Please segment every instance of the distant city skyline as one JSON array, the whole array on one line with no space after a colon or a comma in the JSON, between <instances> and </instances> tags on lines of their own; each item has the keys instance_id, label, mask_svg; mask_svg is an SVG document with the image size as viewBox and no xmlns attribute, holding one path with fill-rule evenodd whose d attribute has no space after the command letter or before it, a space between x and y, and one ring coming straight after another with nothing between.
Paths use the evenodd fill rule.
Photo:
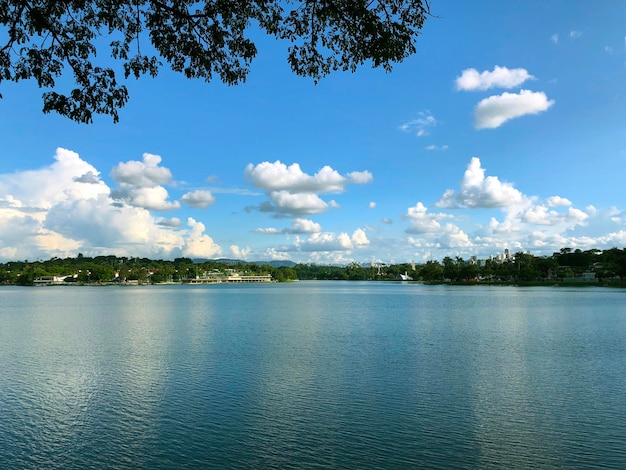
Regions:
<instances>
[{"instance_id":1,"label":"distant city skyline","mask_svg":"<svg viewBox=\"0 0 626 470\"><path fill-rule=\"evenodd\" d=\"M92 125L80 125L41 110L41 91L33 83L1 84L0 119L4 147L0 159L0 261L76 256L110 255L155 258L228 258L342 264L352 262L419 263L451 256L488 258L508 250L547 255L564 247L584 249L626 247L624 169L626 161L626 4L617 1L485 2L431 1L432 13L416 43L418 52L388 73L363 67L353 74L337 72L315 84L291 73L286 62L286 44L258 36L258 54L247 82L236 87L190 80L170 72L128 83L131 99L114 125L109 117L96 117Z\"/></svg>"}]
</instances>

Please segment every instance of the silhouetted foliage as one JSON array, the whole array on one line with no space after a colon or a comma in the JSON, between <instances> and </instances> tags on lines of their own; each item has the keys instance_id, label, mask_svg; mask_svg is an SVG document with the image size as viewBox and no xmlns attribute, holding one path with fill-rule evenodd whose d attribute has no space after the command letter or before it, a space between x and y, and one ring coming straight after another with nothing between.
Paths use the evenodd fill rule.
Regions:
<instances>
[{"instance_id":1,"label":"silhouetted foliage","mask_svg":"<svg viewBox=\"0 0 626 470\"><path fill-rule=\"evenodd\" d=\"M125 79L144 75L157 76L163 60L173 70L191 78L200 78L210 82L215 74L226 84L232 85L244 82L258 50L251 38L259 31L288 42L287 60L293 72L317 80L335 70L353 71L365 63L388 70L416 51L415 42L429 12L428 0L323 0L286 1L276 0L233 1L157 0L136 0L129 2L118 0L4 0L0 4L0 80L17 81L33 79L39 87L48 90L43 93L44 113L54 111L77 122L90 123L94 113L109 115L117 122L119 110L129 99L127 87L120 83L119 62ZM66 92L56 91L59 79L67 67L71 73L76 87Z\"/></svg>"}]
</instances>

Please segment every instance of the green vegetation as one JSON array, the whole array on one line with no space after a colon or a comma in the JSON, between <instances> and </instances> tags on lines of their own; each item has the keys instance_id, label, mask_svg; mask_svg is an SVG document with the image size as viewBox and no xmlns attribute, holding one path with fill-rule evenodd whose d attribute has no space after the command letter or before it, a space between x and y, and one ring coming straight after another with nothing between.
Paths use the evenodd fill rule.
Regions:
<instances>
[{"instance_id":1,"label":"green vegetation","mask_svg":"<svg viewBox=\"0 0 626 470\"><path fill-rule=\"evenodd\" d=\"M344 267L301 264L294 267L300 280L314 279L327 280L398 280L401 274L407 272L414 280L431 283L475 284L473 283L530 285L543 284L551 285L560 284L580 284L623 285L626 274L626 249L613 248L605 251L594 249L586 251L564 248L551 256L539 257L528 253L518 252L507 259L481 261L447 257L440 261L429 261L424 264L416 266L414 271L410 264L404 264L376 266L362 266L352 263Z\"/></svg>"},{"instance_id":2,"label":"green vegetation","mask_svg":"<svg viewBox=\"0 0 626 470\"><path fill-rule=\"evenodd\" d=\"M292 268L282 267L278 268L267 265L261 265L243 262L227 263L208 261L196 263L191 258L177 258L173 260L153 260L146 258L135 258L108 256L87 257L80 254L75 258L55 258L45 261L12 261L0 265L0 284L32 285L35 279L45 276L65 277L65 281L86 284L97 284L115 282L134 282L144 284L152 284L170 282L179 282L205 272L233 270L246 275L271 274L272 278L281 282L295 280L297 275Z\"/></svg>"},{"instance_id":3,"label":"green vegetation","mask_svg":"<svg viewBox=\"0 0 626 470\"><path fill-rule=\"evenodd\" d=\"M299 264L291 267L236 261L207 261L195 262L189 258L177 258L173 260L157 260L110 256L85 257L81 253L75 258L55 258L45 261L11 261L0 265L0 284L32 285L35 279L47 276L64 277L67 283L96 284L115 282L150 284L184 281L207 272L233 270L245 275L270 274L275 281L286 282L297 280L371 280L385 281L398 280L406 271L414 280L430 283L472 284L476 283L529 285L534 284L563 285L580 284L625 286L626 268L626 249L613 248L602 251L595 249L585 251L564 248L550 256L538 257L528 253L518 252L507 259L481 261L446 257L441 261L429 261L422 265L401 264L376 266L351 263L346 266Z\"/></svg>"}]
</instances>

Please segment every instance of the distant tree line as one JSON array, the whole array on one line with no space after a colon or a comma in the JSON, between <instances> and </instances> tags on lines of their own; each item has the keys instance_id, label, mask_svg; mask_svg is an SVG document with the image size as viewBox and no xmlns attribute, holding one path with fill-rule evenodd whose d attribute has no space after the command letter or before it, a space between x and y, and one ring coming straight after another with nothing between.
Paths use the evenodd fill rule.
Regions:
<instances>
[{"instance_id":1,"label":"distant tree line","mask_svg":"<svg viewBox=\"0 0 626 470\"><path fill-rule=\"evenodd\" d=\"M32 285L35 279L46 276L63 276L67 282L90 284L133 281L144 283L180 282L208 272L234 270L243 274L271 274L273 279L279 282L286 282L294 280L399 280L401 274L407 273L413 280L431 283L561 283L586 281L624 285L626 274L626 249L613 248L606 250L593 249L584 251L579 249L563 248L549 256L535 256L529 253L518 252L506 259L480 261L458 257L445 257L441 262L434 260L415 266L407 263L388 265L360 264L353 262L345 266L338 266L311 264L297 264L292 267L237 261L224 262L207 260L199 262L183 257L172 260L154 260L146 258L108 256L87 257L80 254L74 258L52 258L46 261L11 261L0 265L0 284Z\"/></svg>"},{"instance_id":2,"label":"distant tree line","mask_svg":"<svg viewBox=\"0 0 626 470\"><path fill-rule=\"evenodd\" d=\"M282 282L296 279L297 276L293 268L264 265L242 262L226 263L211 261L194 262L191 258L182 257L171 260L154 260L146 258L107 256L88 257L78 253L77 258L52 258L46 261L11 261L0 265L0 284L32 285L35 279L46 276L64 276L66 282L89 284L106 283L114 281L122 282L135 281L142 283L180 282L185 279L193 278L206 272L234 270L243 274L271 274L273 279Z\"/></svg>"},{"instance_id":3,"label":"distant tree line","mask_svg":"<svg viewBox=\"0 0 626 470\"><path fill-rule=\"evenodd\" d=\"M550 256L535 256L529 253L517 252L509 258L501 260L495 259L481 261L475 260L465 260L460 257L445 257L441 262L434 260L414 267L409 264L381 265L370 265L362 266L356 263L351 263L345 267L304 264L296 265L294 269L301 280L313 279L328 280L398 280L401 274L407 273L413 280L431 283L546 283L579 282L584 279L605 283L611 282L623 284L626 273L626 249L613 248L603 251L596 249L584 251L579 249L564 248Z\"/></svg>"}]
</instances>

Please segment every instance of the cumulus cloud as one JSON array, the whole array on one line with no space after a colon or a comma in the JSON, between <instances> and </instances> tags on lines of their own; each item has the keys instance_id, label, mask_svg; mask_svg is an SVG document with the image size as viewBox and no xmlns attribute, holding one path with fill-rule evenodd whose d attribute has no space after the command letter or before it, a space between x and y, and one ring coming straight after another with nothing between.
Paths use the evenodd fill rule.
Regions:
<instances>
[{"instance_id":1,"label":"cumulus cloud","mask_svg":"<svg viewBox=\"0 0 626 470\"><path fill-rule=\"evenodd\" d=\"M131 161L119 163L111 172L111 174L117 184L127 184L138 187L151 187L169 183L172 179L172 175L170 170L164 167L160 167L159 164L162 160L160 156L147 153L143 153L143 161Z\"/></svg>"},{"instance_id":2,"label":"cumulus cloud","mask_svg":"<svg viewBox=\"0 0 626 470\"><path fill-rule=\"evenodd\" d=\"M375 202L371 202L368 204L368 208L373 209L376 207L376 203Z\"/></svg>"},{"instance_id":3,"label":"cumulus cloud","mask_svg":"<svg viewBox=\"0 0 626 470\"><path fill-rule=\"evenodd\" d=\"M180 203L176 201L172 202L167 200L169 196L168 192L162 185L170 183L173 178L170 170L159 165L162 159L157 155L145 153L142 161L131 161L119 163L110 173L119 188L111 192L111 196L115 199L126 203L132 206L144 208L150 210L157 210L162 211L175 209L180 207Z\"/></svg>"},{"instance_id":4,"label":"cumulus cloud","mask_svg":"<svg viewBox=\"0 0 626 470\"><path fill-rule=\"evenodd\" d=\"M423 249L427 249L429 252L443 250L448 253L450 249L470 248L474 245L467 234L457 226L451 223L441 226L437 232L433 232L426 235L422 234L419 238L412 237L408 237L407 241L416 248Z\"/></svg>"},{"instance_id":5,"label":"cumulus cloud","mask_svg":"<svg viewBox=\"0 0 626 470\"><path fill-rule=\"evenodd\" d=\"M250 255L251 251L252 251L250 247L241 248L237 245L231 245L230 247L230 251L232 256L237 259L244 259L244 260Z\"/></svg>"},{"instance_id":6,"label":"cumulus cloud","mask_svg":"<svg viewBox=\"0 0 626 470\"><path fill-rule=\"evenodd\" d=\"M297 163L288 166L279 161L271 163L263 162L257 165L248 164L244 172L245 178L255 186L265 190L269 200L261 204L257 209L263 212L273 213L275 217L300 217L324 212L330 208L335 208L339 205L333 200L326 202L318 194L344 192L347 184L365 184L371 182L374 176L368 171L355 171L343 176L329 166L325 166L314 175L309 175L303 172Z\"/></svg>"},{"instance_id":7,"label":"cumulus cloud","mask_svg":"<svg viewBox=\"0 0 626 470\"><path fill-rule=\"evenodd\" d=\"M364 247L370 244L370 242L365 231L362 229L356 229L351 238L352 244L353 242L354 247L359 248Z\"/></svg>"},{"instance_id":8,"label":"cumulus cloud","mask_svg":"<svg viewBox=\"0 0 626 470\"><path fill-rule=\"evenodd\" d=\"M373 176L367 171L350 173L346 176L343 176L329 166L325 166L314 175L309 175L303 172L297 163L288 166L279 161L271 163L263 162L257 165L248 164L244 173L245 177L255 186L270 191L288 191L292 193L339 193L344 191L347 183L362 184L371 182Z\"/></svg>"},{"instance_id":9,"label":"cumulus cloud","mask_svg":"<svg viewBox=\"0 0 626 470\"><path fill-rule=\"evenodd\" d=\"M500 95L491 96L480 101L476 107L474 112L476 129L497 128L509 120L526 115L533 115L545 111L551 107L555 102L554 100L549 100L544 92L533 92L529 90L522 90L518 93L510 93L506 92Z\"/></svg>"},{"instance_id":10,"label":"cumulus cloud","mask_svg":"<svg viewBox=\"0 0 626 470\"><path fill-rule=\"evenodd\" d=\"M297 238L295 244L299 251L310 252L345 251L366 247L370 243L364 230L358 228L351 236L344 232L338 234L326 232L312 234L308 238L304 239Z\"/></svg>"},{"instance_id":11,"label":"cumulus cloud","mask_svg":"<svg viewBox=\"0 0 626 470\"><path fill-rule=\"evenodd\" d=\"M221 255L221 250L220 246L216 244L210 236L205 234L205 225L190 217L189 216L187 223L191 229L189 232L184 244L183 250L183 254L188 257L205 258L210 258L216 256Z\"/></svg>"},{"instance_id":12,"label":"cumulus cloud","mask_svg":"<svg viewBox=\"0 0 626 470\"><path fill-rule=\"evenodd\" d=\"M564 214L554 210L549 210L547 206L543 205L537 205L523 211L519 215L521 222L530 223L538 225L548 225L546 226L564 224L573 225L582 224L589 216L581 210L570 207L568 209Z\"/></svg>"},{"instance_id":13,"label":"cumulus cloud","mask_svg":"<svg viewBox=\"0 0 626 470\"><path fill-rule=\"evenodd\" d=\"M299 193L293 194L287 191L272 191L267 194L270 200L261 204L258 209L262 212L272 213L277 217L298 217L302 216L322 213L332 206L315 194L309 193Z\"/></svg>"},{"instance_id":14,"label":"cumulus cloud","mask_svg":"<svg viewBox=\"0 0 626 470\"><path fill-rule=\"evenodd\" d=\"M406 241L416 250L421 253L418 257L424 258L435 253L444 253L449 254L451 249L456 253L460 253L467 249L471 249L474 245L468 234L456 224L449 222L441 222L447 219L452 219L452 215L440 213L429 213L426 207L420 201L413 207L409 208L405 217L410 221L411 226L404 231L411 235L418 235L417 237L409 236Z\"/></svg>"},{"instance_id":15,"label":"cumulus cloud","mask_svg":"<svg viewBox=\"0 0 626 470\"><path fill-rule=\"evenodd\" d=\"M307 219L298 218L292 221L292 227L288 233L298 233L302 234L307 233L316 233L322 231L321 225L317 223Z\"/></svg>"},{"instance_id":16,"label":"cumulus cloud","mask_svg":"<svg viewBox=\"0 0 626 470\"><path fill-rule=\"evenodd\" d=\"M473 157L468 165L461 182L459 191L447 190L436 204L437 207L450 208L491 208L504 207L522 204L525 199L521 192L514 188L512 184L501 182L498 177L492 176L485 177L485 172L478 157Z\"/></svg>"},{"instance_id":17,"label":"cumulus cloud","mask_svg":"<svg viewBox=\"0 0 626 470\"><path fill-rule=\"evenodd\" d=\"M297 218L293 220L291 227L283 229L273 228L259 228L254 230L255 232L260 233L273 235L282 234L299 234L318 233L322 231L321 225L317 223L307 219Z\"/></svg>"},{"instance_id":18,"label":"cumulus cloud","mask_svg":"<svg viewBox=\"0 0 626 470\"><path fill-rule=\"evenodd\" d=\"M216 244L207 243L204 227L195 223L184 229L179 219L156 218L143 207L116 203L108 186L97 178L98 170L80 158L77 153L59 148L54 156L54 162L42 168L0 175L0 259L22 259L45 258L55 256L75 256L79 252L89 255L145 256L159 258L180 256L185 253L217 251ZM141 172L126 172L123 165L119 180L129 182L164 181L164 173L157 168L152 177ZM143 196L139 190L135 195L138 200ZM214 248L202 250L198 248L209 245Z\"/></svg>"},{"instance_id":19,"label":"cumulus cloud","mask_svg":"<svg viewBox=\"0 0 626 470\"><path fill-rule=\"evenodd\" d=\"M438 122L432 115L428 110L424 112L419 112L418 117L399 126L400 130L407 132L413 132L416 136L420 137L424 136L429 135L431 128L436 126Z\"/></svg>"},{"instance_id":20,"label":"cumulus cloud","mask_svg":"<svg viewBox=\"0 0 626 470\"><path fill-rule=\"evenodd\" d=\"M558 44L559 40L559 35L557 34L553 34L550 39L554 44Z\"/></svg>"},{"instance_id":21,"label":"cumulus cloud","mask_svg":"<svg viewBox=\"0 0 626 470\"><path fill-rule=\"evenodd\" d=\"M368 171L362 171L360 172L357 171L348 173L348 182L355 184L365 184L370 183L373 179L373 175Z\"/></svg>"},{"instance_id":22,"label":"cumulus cloud","mask_svg":"<svg viewBox=\"0 0 626 470\"><path fill-rule=\"evenodd\" d=\"M159 227L148 211L140 208L127 206L120 208L111 205L110 197L102 195L94 199L78 199L57 204L47 212L42 228L47 229L68 240L73 240L78 246L85 247L85 251L93 250L104 251L110 246L115 253L118 246L144 245L148 247L160 246L166 251L172 250L180 241L178 236L169 231ZM53 249L53 243L45 247L46 252Z\"/></svg>"},{"instance_id":23,"label":"cumulus cloud","mask_svg":"<svg viewBox=\"0 0 626 470\"><path fill-rule=\"evenodd\" d=\"M163 186L147 187L131 187L127 186L122 189L112 191L111 195L117 200L121 200L133 206L144 208L150 210L165 211L179 208L181 204L177 201L172 202L167 200L169 196L168 192Z\"/></svg>"},{"instance_id":24,"label":"cumulus cloud","mask_svg":"<svg viewBox=\"0 0 626 470\"><path fill-rule=\"evenodd\" d=\"M409 235L406 241L413 247L417 259L439 259L450 255L467 257L475 254L486 259L491 254L499 254L506 246L513 251L530 251L538 255L549 254L565 246L585 249L598 248L602 249L618 246L626 233L626 218L623 211L615 207L600 210L590 204L583 209L576 208L568 198L554 195L543 199L537 196L526 196L512 185L494 176L486 176L479 159L474 157L468 165L458 190L447 190L435 206L451 209L484 209L477 215L472 214L471 219L463 212L455 217L444 212L432 213L421 201L408 209L403 218L411 224L404 230ZM500 209L497 216L491 216L488 209ZM483 223L482 216L487 215L487 221Z\"/></svg>"},{"instance_id":25,"label":"cumulus cloud","mask_svg":"<svg viewBox=\"0 0 626 470\"><path fill-rule=\"evenodd\" d=\"M604 233L608 225L608 218L610 211L597 211L591 207L581 210L567 205L563 198L559 198L559 205L548 205L548 200L555 201L555 197L550 197L543 203L535 203L529 204L524 207L510 207L505 210L504 220L500 221L493 217L487 225L477 230L472 240L474 248L483 249L495 246L508 246L512 249L521 250L531 250L538 254L548 254L565 246L596 248L604 246L601 237L594 236L591 232ZM528 198L527 201L535 201L539 198ZM594 228L590 227L592 219ZM601 225L605 227L598 232Z\"/></svg>"},{"instance_id":26,"label":"cumulus cloud","mask_svg":"<svg viewBox=\"0 0 626 470\"><path fill-rule=\"evenodd\" d=\"M193 208L206 208L215 202L215 199L209 190L196 190L195 191L189 192L183 195L181 199L184 203Z\"/></svg>"},{"instance_id":27,"label":"cumulus cloud","mask_svg":"<svg viewBox=\"0 0 626 470\"><path fill-rule=\"evenodd\" d=\"M49 166L35 170L29 170L8 174L0 175L0 197L6 200L11 199L14 206L19 205L24 210L41 211L49 208L58 203L78 198L94 198L101 194L109 194L109 189L101 180L94 184L81 181L87 174L98 175L99 173L94 167L81 159L77 153L58 147L54 156L54 162Z\"/></svg>"},{"instance_id":28,"label":"cumulus cloud","mask_svg":"<svg viewBox=\"0 0 626 470\"><path fill-rule=\"evenodd\" d=\"M564 206L571 206L572 204L570 200L569 199L558 196L551 196L546 199L546 203L551 207Z\"/></svg>"},{"instance_id":29,"label":"cumulus cloud","mask_svg":"<svg viewBox=\"0 0 626 470\"><path fill-rule=\"evenodd\" d=\"M460 76L456 80L456 86L457 90L471 91L478 90L485 90L493 88L504 88L508 89L517 87L528 80L532 80L535 78L525 69L521 68L509 69L506 67L495 66L493 71L487 71L479 72L473 68L464 70Z\"/></svg>"},{"instance_id":30,"label":"cumulus cloud","mask_svg":"<svg viewBox=\"0 0 626 470\"><path fill-rule=\"evenodd\" d=\"M418 202L415 206L408 208L406 216L411 223L411 227L406 230L407 233L420 234L436 232L442 229L439 220L451 218L450 215L439 213L440 214L428 213L428 210L422 202Z\"/></svg>"}]
</instances>

